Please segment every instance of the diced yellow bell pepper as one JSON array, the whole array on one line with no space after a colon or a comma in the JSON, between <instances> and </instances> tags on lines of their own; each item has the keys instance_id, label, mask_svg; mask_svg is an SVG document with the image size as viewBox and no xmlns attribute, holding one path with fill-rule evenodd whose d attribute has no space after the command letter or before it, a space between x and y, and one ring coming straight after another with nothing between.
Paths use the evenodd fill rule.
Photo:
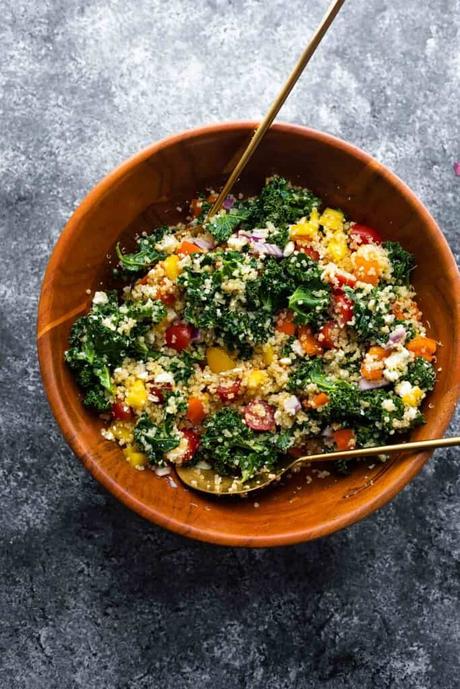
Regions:
<instances>
[{"instance_id":1,"label":"diced yellow bell pepper","mask_svg":"<svg viewBox=\"0 0 460 689\"><path fill-rule=\"evenodd\" d=\"M140 379L136 379L129 387L125 399L126 404L136 409L142 409L145 405L147 401L148 395L147 391L144 384Z\"/></svg>"},{"instance_id":2,"label":"diced yellow bell pepper","mask_svg":"<svg viewBox=\"0 0 460 689\"><path fill-rule=\"evenodd\" d=\"M423 391L417 386L413 386L411 390L407 393L402 396L402 400L404 404L413 407L418 407L425 396Z\"/></svg>"},{"instance_id":3,"label":"diced yellow bell pepper","mask_svg":"<svg viewBox=\"0 0 460 689\"><path fill-rule=\"evenodd\" d=\"M246 384L249 392L253 393L258 392L267 381L268 379L268 375L266 371L256 369L250 372L249 372L246 378Z\"/></svg>"},{"instance_id":4,"label":"diced yellow bell pepper","mask_svg":"<svg viewBox=\"0 0 460 689\"><path fill-rule=\"evenodd\" d=\"M174 254L172 254L165 259L163 264L166 275L171 281L176 281L181 271L180 264L179 265L180 260L178 256Z\"/></svg>"},{"instance_id":5,"label":"diced yellow bell pepper","mask_svg":"<svg viewBox=\"0 0 460 689\"><path fill-rule=\"evenodd\" d=\"M228 353L225 349L218 347L211 347L207 349L206 354L207 362L209 367L213 373L220 373L224 371L230 370L235 367L235 361Z\"/></svg>"},{"instance_id":6,"label":"diced yellow bell pepper","mask_svg":"<svg viewBox=\"0 0 460 689\"><path fill-rule=\"evenodd\" d=\"M266 344L263 346L262 355L265 364L268 366L273 362L274 356L273 348L270 344Z\"/></svg>"},{"instance_id":7,"label":"diced yellow bell pepper","mask_svg":"<svg viewBox=\"0 0 460 689\"><path fill-rule=\"evenodd\" d=\"M330 208L326 208L319 219L320 224L324 226L325 228L333 230L342 230L344 221L344 215L341 211L332 209Z\"/></svg>"},{"instance_id":8,"label":"diced yellow bell pepper","mask_svg":"<svg viewBox=\"0 0 460 689\"><path fill-rule=\"evenodd\" d=\"M110 429L109 429L115 438L120 441L126 444L132 441L133 437L133 424L127 422L121 421L117 421L111 424Z\"/></svg>"},{"instance_id":9,"label":"diced yellow bell pepper","mask_svg":"<svg viewBox=\"0 0 460 689\"><path fill-rule=\"evenodd\" d=\"M319 229L309 222L304 219L296 224L290 226L289 231L289 236L291 240L300 239L314 239L316 236Z\"/></svg>"},{"instance_id":10,"label":"diced yellow bell pepper","mask_svg":"<svg viewBox=\"0 0 460 689\"><path fill-rule=\"evenodd\" d=\"M344 233L340 232L335 235L330 240L327 245L327 253L332 260L337 263L341 261L348 255L349 251L346 237Z\"/></svg>"},{"instance_id":11,"label":"diced yellow bell pepper","mask_svg":"<svg viewBox=\"0 0 460 689\"><path fill-rule=\"evenodd\" d=\"M312 211L310 215L309 222L310 226L314 227L315 229L319 229L320 222L320 218L319 213L317 208L315 206Z\"/></svg>"},{"instance_id":12,"label":"diced yellow bell pepper","mask_svg":"<svg viewBox=\"0 0 460 689\"><path fill-rule=\"evenodd\" d=\"M144 453L140 452L133 447L129 446L123 450L123 453L128 462L135 468L139 468L145 466L148 462L148 458Z\"/></svg>"}]
</instances>

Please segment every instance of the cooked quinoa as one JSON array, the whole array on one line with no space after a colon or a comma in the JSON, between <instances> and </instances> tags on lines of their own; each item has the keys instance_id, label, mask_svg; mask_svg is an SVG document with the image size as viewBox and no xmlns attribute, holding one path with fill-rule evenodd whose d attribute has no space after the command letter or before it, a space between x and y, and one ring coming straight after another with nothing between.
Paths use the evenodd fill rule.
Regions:
<instances>
[{"instance_id":1,"label":"cooked quinoa","mask_svg":"<svg viewBox=\"0 0 460 689\"><path fill-rule=\"evenodd\" d=\"M103 436L119 444L127 461L137 469L193 462L245 481L258 472L270 472L284 454L301 455L311 448L344 449L381 444L423 422L420 406L435 382L436 341L427 336L410 278L414 258L396 242L384 242L375 230L346 218L341 210L325 207L309 190L295 187L279 176L268 179L259 196L247 199L228 197L223 211L209 221L205 219L214 195L193 199L187 223L156 229L137 238L137 251L127 254L118 246L118 276L126 285L119 291L96 291L90 311L73 324L66 358L85 394L84 403L98 411L108 421Z\"/></svg>"}]
</instances>

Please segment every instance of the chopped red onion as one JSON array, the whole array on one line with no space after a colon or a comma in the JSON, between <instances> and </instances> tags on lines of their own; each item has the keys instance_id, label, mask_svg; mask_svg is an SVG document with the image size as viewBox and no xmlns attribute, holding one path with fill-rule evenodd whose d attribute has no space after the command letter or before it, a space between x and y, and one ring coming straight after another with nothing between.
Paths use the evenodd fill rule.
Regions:
<instances>
[{"instance_id":1,"label":"chopped red onion","mask_svg":"<svg viewBox=\"0 0 460 689\"><path fill-rule=\"evenodd\" d=\"M233 206L236 200L236 198L232 195L228 195L225 199L223 203L223 208L227 210L230 210Z\"/></svg>"},{"instance_id":2,"label":"chopped red onion","mask_svg":"<svg viewBox=\"0 0 460 689\"><path fill-rule=\"evenodd\" d=\"M301 408L301 404L299 400L295 395L292 395L284 401L283 406L286 412L291 415L295 415Z\"/></svg>"},{"instance_id":3,"label":"chopped red onion","mask_svg":"<svg viewBox=\"0 0 460 689\"><path fill-rule=\"evenodd\" d=\"M283 251L277 245L265 243L260 241L255 241L251 240L252 250L256 253L263 255L268 255L272 256L276 258L283 258Z\"/></svg>"},{"instance_id":4,"label":"chopped red onion","mask_svg":"<svg viewBox=\"0 0 460 689\"><path fill-rule=\"evenodd\" d=\"M205 250L209 250L213 248L214 248L215 245L213 241L207 239L201 238L193 238L193 243L199 247Z\"/></svg>"},{"instance_id":5,"label":"chopped red onion","mask_svg":"<svg viewBox=\"0 0 460 689\"><path fill-rule=\"evenodd\" d=\"M191 328L192 335L191 336L192 341L199 342L197 341L201 341L202 337L200 330L194 326L190 326Z\"/></svg>"},{"instance_id":6,"label":"chopped red onion","mask_svg":"<svg viewBox=\"0 0 460 689\"><path fill-rule=\"evenodd\" d=\"M249 235L249 237L250 237L257 240L266 239L268 235L268 230L263 228L261 229L253 229Z\"/></svg>"},{"instance_id":7,"label":"chopped red onion","mask_svg":"<svg viewBox=\"0 0 460 689\"><path fill-rule=\"evenodd\" d=\"M156 467L154 470L155 474L161 477L169 475L171 473L171 469L168 465L163 467Z\"/></svg>"},{"instance_id":8,"label":"chopped red onion","mask_svg":"<svg viewBox=\"0 0 460 689\"><path fill-rule=\"evenodd\" d=\"M370 381L362 377L359 381L358 384L360 391L372 390L388 386L391 382L383 378L375 381Z\"/></svg>"},{"instance_id":9,"label":"chopped red onion","mask_svg":"<svg viewBox=\"0 0 460 689\"><path fill-rule=\"evenodd\" d=\"M389 338L385 346L386 349L390 349L398 344L404 344L407 334L405 327L401 324L398 324L394 330L390 333Z\"/></svg>"},{"instance_id":10,"label":"chopped red onion","mask_svg":"<svg viewBox=\"0 0 460 689\"><path fill-rule=\"evenodd\" d=\"M460 177L460 162L456 161L458 162L454 162L453 167L455 175Z\"/></svg>"}]
</instances>

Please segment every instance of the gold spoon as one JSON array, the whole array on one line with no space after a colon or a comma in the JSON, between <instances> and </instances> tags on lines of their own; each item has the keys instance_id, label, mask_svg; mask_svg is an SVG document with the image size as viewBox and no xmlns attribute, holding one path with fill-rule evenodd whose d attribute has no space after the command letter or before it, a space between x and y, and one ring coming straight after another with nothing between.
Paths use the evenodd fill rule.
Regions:
<instances>
[{"instance_id":1,"label":"gold spoon","mask_svg":"<svg viewBox=\"0 0 460 689\"><path fill-rule=\"evenodd\" d=\"M345 1L346 0L334 0L330 5L321 22L285 83L264 118L260 123L249 143L218 196L207 216L207 220L219 212L230 190L250 159L284 103L314 53Z\"/></svg>"},{"instance_id":2,"label":"gold spoon","mask_svg":"<svg viewBox=\"0 0 460 689\"><path fill-rule=\"evenodd\" d=\"M210 494L221 495L239 495L244 494L265 488L275 482L280 480L282 476L296 467L314 462L327 462L342 459L349 459L379 455L393 454L399 452L407 452L417 450L425 450L460 445L460 436L454 437L402 443L351 450L312 454L293 459L288 457L277 467L269 471L258 474L244 483L238 479L220 476L212 469L203 469L196 466L176 466L177 474L184 483L193 489Z\"/></svg>"}]
</instances>

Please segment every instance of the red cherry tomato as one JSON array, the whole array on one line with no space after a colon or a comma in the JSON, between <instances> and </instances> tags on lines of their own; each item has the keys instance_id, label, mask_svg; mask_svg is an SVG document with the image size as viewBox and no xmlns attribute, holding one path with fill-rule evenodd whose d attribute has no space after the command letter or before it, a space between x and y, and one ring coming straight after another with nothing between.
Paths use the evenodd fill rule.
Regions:
<instances>
[{"instance_id":1,"label":"red cherry tomato","mask_svg":"<svg viewBox=\"0 0 460 689\"><path fill-rule=\"evenodd\" d=\"M195 218L199 216L201 212L202 208L202 199L196 198L191 201L190 206L190 211L191 215Z\"/></svg>"},{"instance_id":2,"label":"red cherry tomato","mask_svg":"<svg viewBox=\"0 0 460 689\"><path fill-rule=\"evenodd\" d=\"M157 295L157 299L161 301L164 304L171 307L175 305L176 299L176 295L172 293L162 293L160 291Z\"/></svg>"},{"instance_id":3,"label":"red cherry tomato","mask_svg":"<svg viewBox=\"0 0 460 689\"><path fill-rule=\"evenodd\" d=\"M352 320L354 313L354 309L352 300L348 297L347 297L343 291L338 289L333 291L334 303L333 307L335 312L338 316L339 322L343 324L346 324Z\"/></svg>"},{"instance_id":4,"label":"red cherry tomato","mask_svg":"<svg viewBox=\"0 0 460 689\"><path fill-rule=\"evenodd\" d=\"M373 243L376 244L382 244L382 239L379 233L375 230L367 226L360 224L356 224L351 227L349 233L349 237L354 243L358 245L369 244Z\"/></svg>"},{"instance_id":5,"label":"red cherry tomato","mask_svg":"<svg viewBox=\"0 0 460 689\"><path fill-rule=\"evenodd\" d=\"M169 383L165 383L157 385L148 384L150 394L154 395L158 399L158 403L161 404L164 402L166 392L172 390L172 385Z\"/></svg>"},{"instance_id":6,"label":"red cherry tomato","mask_svg":"<svg viewBox=\"0 0 460 689\"><path fill-rule=\"evenodd\" d=\"M175 322L165 330L165 342L167 346L179 352L182 351L188 347L192 339L193 333L193 328L185 322Z\"/></svg>"},{"instance_id":7,"label":"red cherry tomato","mask_svg":"<svg viewBox=\"0 0 460 689\"><path fill-rule=\"evenodd\" d=\"M339 270L335 274L335 279L337 283L341 286L345 286L354 287L357 281L355 276L350 274L341 273Z\"/></svg>"},{"instance_id":8,"label":"red cherry tomato","mask_svg":"<svg viewBox=\"0 0 460 689\"><path fill-rule=\"evenodd\" d=\"M114 419L124 421L132 420L134 417L133 409L120 400L118 400L112 404L111 413Z\"/></svg>"},{"instance_id":9,"label":"red cherry tomato","mask_svg":"<svg viewBox=\"0 0 460 689\"><path fill-rule=\"evenodd\" d=\"M320 329L318 333L317 338L321 346L325 349L334 349L337 345L337 340L340 330L336 322L334 321L327 321Z\"/></svg>"},{"instance_id":10,"label":"red cherry tomato","mask_svg":"<svg viewBox=\"0 0 460 689\"><path fill-rule=\"evenodd\" d=\"M245 422L249 428L258 431L274 431L276 427L275 422L275 409L265 401L259 400L250 401L243 410Z\"/></svg>"},{"instance_id":11,"label":"red cherry tomato","mask_svg":"<svg viewBox=\"0 0 460 689\"><path fill-rule=\"evenodd\" d=\"M241 379L236 379L223 382L221 382L218 387L216 392L218 396L223 403L228 402L234 401L238 396L240 391L241 383Z\"/></svg>"},{"instance_id":12,"label":"red cherry tomato","mask_svg":"<svg viewBox=\"0 0 460 689\"><path fill-rule=\"evenodd\" d=\"M185 463L190 461L198 450L200 443L200 439L198 435L192 430L188 429L184 429L181 431L187 442L187 449L182 457L181 463Z\"/></svg>"},{"instance_id":13,"label":"red cherry tomato","mask_svg":"<svg viewBox=\"0 0 460 689\"><path fill-rule=\"evenodd\" d=\"M301 245L301 244L297 247L300 252L304 253L309 256L312 260L317 261L319 260L320 256L320 255L317 250L316 251L313 247L306 245Z\"/></svg>"}]
</instances>

